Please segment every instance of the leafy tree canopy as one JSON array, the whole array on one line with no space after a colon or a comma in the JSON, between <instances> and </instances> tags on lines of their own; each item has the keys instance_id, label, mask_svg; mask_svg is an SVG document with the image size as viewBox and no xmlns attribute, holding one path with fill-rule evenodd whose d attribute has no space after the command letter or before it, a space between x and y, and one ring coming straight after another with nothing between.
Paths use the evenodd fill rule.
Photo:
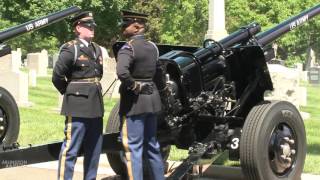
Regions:
<instances>
[{"instance_id":1,"label":"leafy tree canopy","mask_svg":"<svg viewBox=\"0 0 320 180\"><path fill-rule=\"evenodd\" d=\"M55 1L47 0L2 0L0 3L0 29L23 23L25 22L74 5L78 6L83 9L93 11L98 25L96 32L96 36L95 41L104 46L110 48L113 43L117 40L121 40L119 29L120 13L122 9L132 10L149 14L150 15L147 36L152 40L158 43L182 45L201 45L208 26L208 0L59 0ZM230 33L254 21L260 23L262 30L268 29L314 5L318 4L318 0L284 0L280 1L268 0L225 0L226 6L226 29ZM13 47L21 47L27 52L31 52L38 51L44 48L49 50L50 53L56 52L61 44L73 38L73 34L68 21L63 21L34 32L24 35L9 42ZM318 54L320 45L320 33L318 29L320 28L320 21L318 16L312 20L307 24L287 34L276 41L280 48L287 53L289 59L288 64L305 60L306 49L311 46Z\"/></svg>"}]
</instances>

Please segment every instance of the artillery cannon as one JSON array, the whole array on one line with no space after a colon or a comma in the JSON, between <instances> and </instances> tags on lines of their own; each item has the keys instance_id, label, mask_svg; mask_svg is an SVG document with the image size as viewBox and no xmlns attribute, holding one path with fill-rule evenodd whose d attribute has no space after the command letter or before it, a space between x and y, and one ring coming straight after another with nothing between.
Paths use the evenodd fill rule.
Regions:
<instances>
[{"instance_id":1,"label":"artillery cannon","mask_svg":"<svg viewBox=\"0 0 320 180\"><path fill-rule=\"evenodd\" d=\"M164 110L158 125L158 135L164 160L168 157L170 146L174 145L179 148L189 150L189 155L175 171L170 175L168 179L181 179L192 167L202 159L209 159L212 163L223 151L228 151L230 160L240 160L243 173L246 179L254 180L299 179L303 169L306 152L306 135L303 121L298 111L290 102L280 101L264 101L264 91L274 89L266 63L270 58L272 54L266 46L284 34L294 29L320 13L320 4L279 24L267 31L257 34L261 28L256 22L240 29L218 42L207 40L203 48L168 46L159 45L160 55L159 60L165 73L165 78L171 93L170 97L162 97ZM111 166L117 174L125 174L125 168L120 159L122 154L118 152L109 152L107 155ZM110 133L119 132L118 103L113 109L110 115L106 130ZM115 55L124 43L116 43L113 48Z\"/></svg>"}]
</instances>

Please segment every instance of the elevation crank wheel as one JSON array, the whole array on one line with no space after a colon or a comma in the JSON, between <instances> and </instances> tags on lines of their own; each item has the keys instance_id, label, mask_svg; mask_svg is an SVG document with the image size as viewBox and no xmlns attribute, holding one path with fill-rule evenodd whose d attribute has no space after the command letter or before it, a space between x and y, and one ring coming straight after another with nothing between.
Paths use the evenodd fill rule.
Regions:
<instances>
[{"instance_id":1,"label":"elevation crank wheel","mask_svg":"<svg viewBox=\"0 0 320 180\"><path fill-rule=\"evenodd\" d=\"M283 101L273 101L269 102L265 101L253 107L246 119L243 128L240 143L240 158L242 170L246 179L251 180L293 180L300 179L303 168L306 155L306 135L303 121L297 109L291 103Z\"/></svg>"},{"instance_id":2,"label":"elevation crank wheel","mask_svg":"<svg viewBox=\"0 0 320 180\"><path fill-rule=\"evenodd\" d=\"M124 154L124 153L120 151L118 152L108 152L106 153L109 163L111 167L115 173L124 177L127 175L126 166L122 161ZM106 127L106 133L116 133L120 131L120 123L119 112L120 102L117 102L110 113ZM168 146L161 146L161 152L163 159L164 162L166 162L170 152L170 145L166 145Z\"/></svg>"},{"instance_id":3,"label":"elevation crank wheel","mask_svg":"<svg viewBox=\"0 0 320 180\"><path fill-rule=\"evenodd\" d=\"M17 141L17 140L19 133L20 120L18 108L16 103L14 99L10 93L6 90L4 88L0 87L0 144L9 145Z\"/></svg>"}]
</instances>

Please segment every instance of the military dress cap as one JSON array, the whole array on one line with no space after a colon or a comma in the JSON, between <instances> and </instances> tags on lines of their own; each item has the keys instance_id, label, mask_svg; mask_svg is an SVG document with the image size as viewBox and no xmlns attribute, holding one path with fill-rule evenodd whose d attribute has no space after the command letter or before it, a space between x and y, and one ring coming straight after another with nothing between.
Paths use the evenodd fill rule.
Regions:
<instances>
[{"instance_id":1,"label":"military dress cap","mask_svg":"<svg viewBox=\"0 0 320 180\"><path fill-rule=\"evenodd\" d=\"M135 22L142 23L146 23L147 21L148 15L146 14L134 12L126 10L122 10L122 26L125 27L126 27Z\"/></svg>"},{"instance_id":2,"label":"military dress cap","mask_svg":"<svg viewBox=\"0 0 320 180\"><path fill-rule=\"evenodd\" d=\"M79 24L82 24L89 27L95 27L97 26L94 20L92 12L88 11L83 11L79 13L74 16L71 20L73 26L75 26Z\"/></svg>"}]
</instances>

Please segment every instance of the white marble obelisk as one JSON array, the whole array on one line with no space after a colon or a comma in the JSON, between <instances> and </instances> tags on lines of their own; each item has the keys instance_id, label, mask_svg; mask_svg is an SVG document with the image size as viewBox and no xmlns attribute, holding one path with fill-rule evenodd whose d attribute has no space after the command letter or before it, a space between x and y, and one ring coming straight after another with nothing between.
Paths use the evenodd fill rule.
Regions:
<instances>
[{"instance_id":1,"label":"white marble obelisk","mask_svg":"<svg viewBox=\"0 0 320 180\"><path fill-rule=\"evenodd\" d=\"M223 0L209 0L209 9L208 7L209 16L208 29L205 39L212 39L218 41L227 36L228 34L225 28L225 1Z\"/></svg>"}]
</instances>

